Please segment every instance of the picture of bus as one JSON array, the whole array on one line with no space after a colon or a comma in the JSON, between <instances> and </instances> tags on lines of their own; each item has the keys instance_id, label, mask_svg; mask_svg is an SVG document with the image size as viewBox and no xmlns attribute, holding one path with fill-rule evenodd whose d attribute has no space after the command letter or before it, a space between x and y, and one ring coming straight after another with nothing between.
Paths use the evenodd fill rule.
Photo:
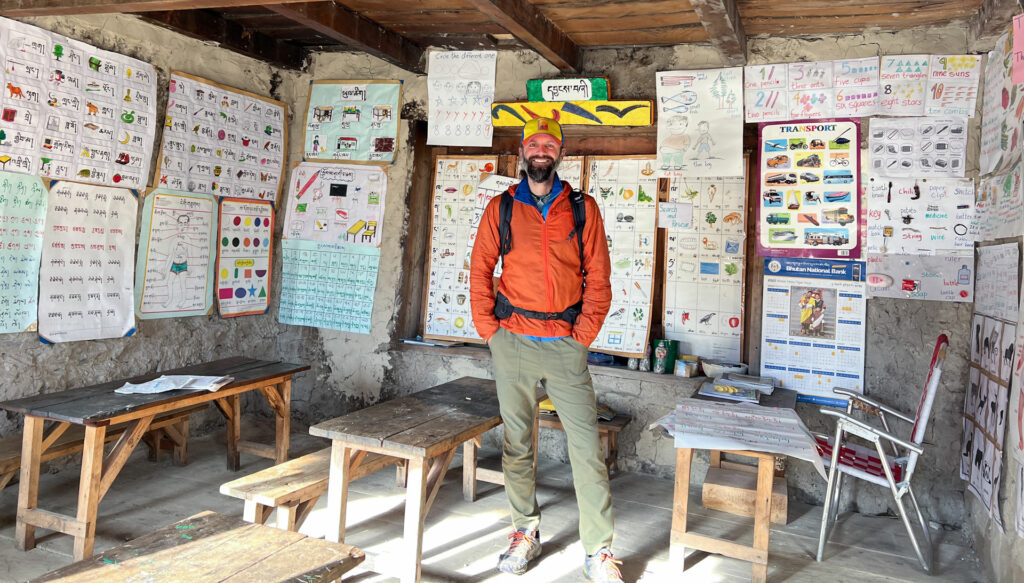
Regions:
<instances>
[{"instance_id":1,"label":"picture of bus","mask_svg":"<svg viewBox=\"0 0 1024 583\"><path fill-rule=\"evenodd\" d=\"M804 231L804 244L812 246L826 245L833 246L841 246L849 244L849 235L847 230L843 229L808 229Z\"/></svg>"},{"instance_id":2,"label":"picture of bus","mask_svg":"<svg viewBox=\"0 0 1024 583\"><path fill-rule=\"evenodd\" d=\"M847 207L838 207L840 208L824 210L822 214L826 223L835 223L844 226L855 221L855 217L849 213Z\"/></svg>"}]
</instances>

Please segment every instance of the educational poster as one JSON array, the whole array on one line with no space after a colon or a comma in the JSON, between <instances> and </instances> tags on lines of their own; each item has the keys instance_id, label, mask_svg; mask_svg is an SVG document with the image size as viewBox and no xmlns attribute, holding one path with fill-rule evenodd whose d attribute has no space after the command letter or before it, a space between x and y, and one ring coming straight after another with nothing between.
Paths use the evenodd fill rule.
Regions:
<instances>
[{"instance_id":1,"label":"educational poster","mask_svg":"<svg viewBox=\"0 0 1024 583\"><path fill-rule=\"evenodd\" d=\"M892 55L880 57L880 96L877 114L895 116L925 116L925 102L927 85L929 77L929 55Z\"/></svg>"},{"instance_id":2,"label":"educational poster","mask_svg":"<svg viewBox=\"0 0 1024 583\"><path fill-rule=\"evenodd\" d=\"M133 58L96 48L79 41L12 20L0 19L0 57L4 62L3 88L0 94L0 170L82 182L139 189L147 186L156 130L156 72L153 66Z\"/></svg>"},{"instance_id":3,"label":"educational poster","mask_svg":"<svg viewBox=\"0 0 1024 583\"><path fill-rule=\"evenodd\" d=\"M635 357L643 357L647 348L653 301L653 290L658 194L658 179L652 174L647 174L648 163L655 163L654 157L633 157L627 158L595 156L589 158L588 194L595 198L601 211L609 246L611 265L611 283L613 298L609 312L596 340L589 348L593 351ZM711 210L706 217L711 229L718 220Z\"/></svg>"},{"instance_id":4,"label":"educational poster","mask_svg":"<svg viewBox=\"0 0 1024 583\"><path fill-rule=\"evenodd\" d=\"M743 135L742 67L731 68L660 72L656 73L657 83L658 123L657 149L659 177L711 177L743 175L742 139Z\"/></svg>"},{"instance_id":5,"label":"educational poster","mask_svg":"<svg viewBox=\"0 0 1024 583\"><path fill-rule=\"evenodd\" d=\"M470 301L470 260L477 229L485 207L491 199L501 194L511 184L519 183L518 179L494 175L498 162L497 156L447 157L435 159L432 205L429 265L424 326L424 338L482 342L473 323ZM500 263L496 273L500 273Z\"/></svg>"},{"instance_id":6,"label":"educational poster","mask_svg":"<svg viewBox=\"0 0 1024 583\"><path fill-rule=\"evenodd\" d=\"M942 179L881 178L873 177L867 183L867 252L872 253L885 253L915 255L941 254L953 250L972 250L975 238L969 228L974 217L974 183L972 179Z\"/></svg>"},{"instance_id":7,"label":"educational poster","mask_svg":"<svg viewBox=\"0 0 1024 583\"><path fill-rule=\"evenodd\" d=\"M380 256L380 248L339 242L324 242L285 238L282 242L282 268L279 322L284 324L299 325L366 334L370 332L371 320Z\"/></svg>"},{"instance_id":8,"label":"educational poster","mask_svg":"<svg viewBox=\"0 0 1024 583\"><path fill-rule=\"evenodd\" d=\"M871 120L869 143L872 177L911 177L916 178L939 177L964 177L967 142L967 119L962 117L950 117L888 118L878 117Z\"/></svg>"},{"instance_id":9,"label":"educational poster","mask_svg":"<svg viewBox=\"0 0 1024 583\"><path fill-rule=\"evenodd\" d=\"M779 379L781 387L799 391L801 400L828 405L845 406L846 400L831 391L835 386L859 392L864 392L864 361L866 314L866 292L863 277L865 266L862 262L801 258L768 258L764 258L764 285L761 352L761 375Z\"/></svg>"},{"instance_id":10,"label":"educational poster","mask_svg":"<svg viewBox=\"0 0 1024 583\"><path fill-rule=\"evenodd\" d=\"M1016 504L1016 520L1015 518L1017 536L1024 538L1024 464L1020 464L1016 466L1017 475Z\"/></svg>"},{"instance_id":11,"label":"educational poster","mask_svg":"<svg viewBox=\"0 0 1024 583\"><path fill-rule=\"evenodd\" d=\"M47 216L39 274L38 332L41 340L50 343L121 337L134 333L133 288L132 270L134 263L136 217L138 210L137 194L133 190L53 180L49 189Z\"/></svg>"},{"instance_id":12,"label":"educational poster","mask_svg":"<svg viewBox=\"0 0 1024 583\"><path fill-rule=\"evenodd\" d=\"M590 101L540 102L526 102L522 101L504 102L494 102L491 107L491 121L494 127L523 127L527 121L535 117L547 117L558 120L563 126L580 125L614 126L619 127L645 127L654 124L654 102L650 100L588 100Z\"/></svg>"},{"instance_id":13,"label":"educational poster","mask_svg":"<svg viewBox=\"0 0 1024 583\"><path fill-rule=\"evenodd\" d=\"M284 238L329 242L337 242L376 247L380 245L387 187L387 175L383 167L344 165L315 162L301 162L293 168L284 198L285 218Z\"/></svg>"},{"instance_id":14,"label":"educational poster","mask_svg":"<svg viewBox=\"0 0 1024 583\"><path fill-rule=\"evenodd\" d=\"M823 120L810 123L764 124L760 126L758 242L759 255L833 257L858 257L860 253L859 227L861 219L859 204L859 122L855 120Z\"/></svg>"},{"instance_id":15,"label":"educational poster","mask_svg":"<svg viewBox=\"0 0 1024 583\"><path fill-rule=\"evenodd\" d=\"M879 96L878 57L781 64L751 65L745 67L745 106L747 122L767 122L797 119L814 119L836 117L859 117L872 115L876 112Z\"/></svg>"},{"instance_id":16,"label":"educational poster","mask_svg":"<svg viewBox=\"0 0 1024 583\"><path fill-rule=\"evenodd\" d=\"M975 205L975 222L974 226L977 241L982 241L1008 237L1017 237L1024 232L1024 198L1022 198L1022 174L1024 170L1019 160L1006 174L995 174L980 179Z\"/></svg>"},{"instance_id":17,"label":"educational poster","mask_svg":"<svg viewBox=\"0 0 1024 583\"><path fill-rule=\"evenodd\" d=\"M925 116L950 116L973 117L975 113L979 82L981 75L981 55L931 55L929 63L929 72L927 93L925 107Z\"/></svg>"},{"instance_id":18,"label":"educational poster","mask_svg":"<svg viewBox=\"0 0 1024 583\"><path fill-rule=\"evenodd\" d=\"M429 128L428 145L473 146L491 146L493 131L491 117L491 109L494 98L496 51L431 51L429 55L428 80L428 122Z\"/></svg>"},{"instance_id":19,"label":"educational poster","mask_svg":"<svg viewBox=\"0 0 1024 583\"><path fill-rule=\"evenodd\" d=\"M135 306L137 315L143 319L204 315L212 311L215 282L217 219L217 201L213 196L201 193L188 193L158 189L150 192L144 202L136 274Z\"/></svg>"},{"instance_id":20,"label":"educational poster","mask_svg":"<svg viewBox=\"0 0 1024 583\"><path fill-rule=\"evenodd\" d=\"M1024 322L1022 318L1024 311L1019 311L1016 323L1014 343L1014 353L1011 373L1009 417L1009 431L1007 437L1007 447L1012 456L1020 464L1024 464ZM971 330L980 335L980 329L975 331L982 316L977 313ZM981 362L974 355L973 343L971 360Z\"/></svg>"},{"instance_id":21,"label":"educational poster","mask_svg":"<svg viewBox=\"0 0 1024 583\"><path fill-rule=\"evenodd\" d=\"M1013 163L1019 159L1022 141L1021 124L1024 117L1024 86L1011 80L1011 68L1016 69L1019 65L1013 62L1013 43L1009 33L1005 33L996 42L994 50L989 53L985 68L983 88L983 102L980 145L980 173L984 175L994 172L1006 172Z\"/></svg>"},{"instance_id":22,"label":"educational poster","mask_svg":"<svg viewBox=\"0 0 1024 583\"><path fill-rule=\"evenodd\" d=\"M273 207L270 201L252 201L241 199L222 199L220 204L216 287L218 310L222 317L229 317L265 313L269 307L272 258L273 223Z\"/></svg>"},{"instance_id":23,"label":"educational poster","mask_svg":"<svg viewBox=\"0 0 1024 583\"><path fill-rule=\"evenodd\" d=\"M287 139L287 107L284 103L177 71L171 72L161 154L158 160L157 187L180 191L206 193L217 196L276 201L283 181Z\"/></svg>"},{"instance_id":24,"label":"educational poster","mask_svg":"<svg viewBox=\"0 0 1024 583\"><path fill-rule=\"evenodd\" d=\"M402 82L385 80L354 81L315 80L310 82L310 89L305 116L303 159L307 161L340 161L353 163L388 164L394 161L398 141Z\"/></svg>"},{"instance_id":25,"label":"educational poster","mask_svg":"<svg viewBox=\"0 0 1024 583\"><path fill-rule=\"evenodd\" d=\"M669 202L692 205L692 227L684 230L668 230L666 234L664 308L665 337L680 341L680 353L736 362L741 359L745 262L746 184L742 178L725 178L671 179L669 187ZM659 213L659 226L663 226L664 214Z\"/></svg>"},{"instance_id":26,"label":"educational poster","mask_svg":"<svg viewBox=\"0 0 1024 583\"><path fill-rule=\"evenodd\" d=\"M1019 254L1016 243L977 247L977 262L975 312L1010 322L1017 322L1019 309L1017 281L1016 277L1019 258Z\"/></svg>"},{"instance_id":27,"label":"educational poster","mask_svg":"<svg viewBox=\"0 0 1024 583\"><path fill-rule=\"evenodd\" d=\"M868 253L866 282L869 298L884 297L903 299L931 300L969 303L974 301L974 254L973 249L958 251L948 251L940 255L905 255Z\"/></svg>"},{"instance_id":28,"label":"educational poster","mask_svg":"<svg viewBox=\"0 0 1024 583\"><path fill-rule=\"evenodd\" d=\"M0 172L0 333L11 333L36 330L40 262L46 221L47 194L42 181L39 177Z\"/></svg>"}]
</instances>

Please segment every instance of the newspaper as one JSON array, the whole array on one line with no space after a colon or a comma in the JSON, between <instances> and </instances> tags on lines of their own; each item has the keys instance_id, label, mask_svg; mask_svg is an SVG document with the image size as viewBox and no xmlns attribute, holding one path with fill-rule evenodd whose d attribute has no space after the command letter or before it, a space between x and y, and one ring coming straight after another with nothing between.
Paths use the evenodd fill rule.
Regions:
<instances>
[{"instance_id":1,"label":"newspaper","mask_svg":"<svg viewBox=\"0 0 1024 583\"><path fill-rule=\"evenodd\" d=\"M127 383L113 392L120 394L153 394L166 392L179 389L200 391L199 390L215 391L234 380L232 376L202 376L180 375L163 375L153 380L138 384Z\"/></svg>"}]
</instances>

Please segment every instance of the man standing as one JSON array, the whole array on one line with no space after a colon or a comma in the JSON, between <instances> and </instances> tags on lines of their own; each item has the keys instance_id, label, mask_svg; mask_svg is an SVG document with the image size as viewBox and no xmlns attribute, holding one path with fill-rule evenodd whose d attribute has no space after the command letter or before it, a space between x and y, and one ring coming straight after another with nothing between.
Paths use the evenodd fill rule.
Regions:
<instances>
[{"instance_id":1,"label":"man standing","mask_svg":"<svg viewBox=\"0 0 1024 583\"><path fill-rule=\"evenodd\" d=\"M542 379L567 434L568 448L580 517L580 537L587 555L583 568L590 581L622 581L610 548L613 536L613 515L607 473L598 434L595 395L586 360L587 348L599 332L611 303L609 252L600 211L593 197L574 193L570 185L560 180L555 172L564 151L561 128L556 121L540 117L524 125L519 156L526 178L487 205L479 226L471 260L471 305L477 331L490 345L504 429L502 464L514 529L509 549L499 557L499 571L522 575L541 550L532 439L536 384ZM500 257L503 270L496 295L491 276ZM502 198L506 199L506 211L502 213Z\"/></svg>"}]
</instances>

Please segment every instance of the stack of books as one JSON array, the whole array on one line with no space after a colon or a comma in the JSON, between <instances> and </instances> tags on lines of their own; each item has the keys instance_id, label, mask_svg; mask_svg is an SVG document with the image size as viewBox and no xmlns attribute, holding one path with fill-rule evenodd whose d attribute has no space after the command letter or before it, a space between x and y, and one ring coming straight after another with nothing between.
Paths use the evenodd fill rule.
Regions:
<instances>
[{"instance_id":1,"label":"stack of books","mask_svg":"<svg viewBox=\"0 0 1024 583\"><path fill-rule=\"evenodd\" d=\"M771 395L777 382L772 377L762 377L733 373L726 373L715 379L713 383L704 383L697 394L713 397L745 402L758 402L761 394Z\"/></svg>"}]
</instances>

